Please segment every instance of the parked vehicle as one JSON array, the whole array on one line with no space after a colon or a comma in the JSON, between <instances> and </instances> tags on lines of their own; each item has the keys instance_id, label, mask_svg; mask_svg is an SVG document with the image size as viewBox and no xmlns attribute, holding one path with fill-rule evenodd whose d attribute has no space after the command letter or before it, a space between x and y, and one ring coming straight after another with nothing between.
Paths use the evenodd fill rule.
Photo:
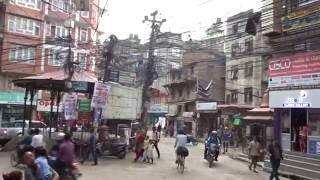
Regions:
<instances>
[{"instance_id":1,"label":"parked vehicle","mask_svg":"<svg viewBox=\"0 0 320 180\"><path fill-rule=\"evenodd\" d=\"M0 139L10 139L14 137L22 134L23 126L23 120L14 120L16 121L7 122L3 122L1 123L0 134ZM48 131L47 126L45 123L38 121L32 121L31 127L34 128L38 128L43 130L41 131ZM26 130L30 128L29 121L25 121L25 130Z\"/></svg>"},{"instance_id":2,"label":"parked vehicle","mask_svg":"<svg viewBox=\"0 0 320 180\"><path fill-rule=\"evenodd\" d=\"M114 156L120 158L118 159L122 159L125 158L127 151L127 146L126 142L118 138L111 138L103 142L98 142L97 145L97 152L99 156Z\"/></svg>"}]
</instances>

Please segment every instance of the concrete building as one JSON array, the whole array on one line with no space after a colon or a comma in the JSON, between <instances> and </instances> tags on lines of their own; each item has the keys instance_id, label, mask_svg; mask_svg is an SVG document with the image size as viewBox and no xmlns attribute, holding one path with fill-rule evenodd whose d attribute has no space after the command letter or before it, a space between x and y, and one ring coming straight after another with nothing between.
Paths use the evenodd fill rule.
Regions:
<instances>
[{"instance_id":1,"label":"concrete building","mask_svg":"<svg viewBox=\"0 0 320 180\"><path fill-rule=\"evenodd\" d=\"M100 33L95 30L100 16L99 0L90 0L89 11L75 11L70 9L77 6L70 1L58 0L53 0L46 2L38 0L14 0L10 1L1 1L0 23L1 29L2 39L1 43L0 86L1 111L6 112L9 108L11 112L4 120L9 120L7 117L14 119L22 119L23 102L23 98L13 99L11 97L24 97L23 90L13 86L11 82L14 79L25 76L38 74L59 69L62 65L67 57L67 50L69 44L67 40L68 31L67 27L72 27L70 32L72 37L72 52L71 56L74 61L79 62L80 68L92 71L95 71L95 44Z\"/></svg>"},{"instance_id":2,"label":"concrete building","mask_svg":"<svg viewBox=\"0 0 320 180\"><path fill-rule=\"evenodd\" d=\"M168 102L167 104L169 94L167 90L162 86L170 82L170 78L168 74L171 69L176 69L180 67L182 62L183 44L182 38L181 34L174 33L170 32L165 32L157 35L155 50L154 55L155 53L155 66L158 77L153 83L152 88L150 107L148 111L148 118L150 124L156 124L160 117L164 117L168 112Z\"/></svg>"},{"instance_id":3,"label":"concrete building","mask_svg":"<svg viewBox=\"0 0 320 180\"><path fill-rule=\"evenodd\" d=\"M227 31L225 41L225 52L227 57L226 64L226 85L225 83L226 90L225 97L226 105L219 106L222 111L222 117L232 123L234 119L243 117L248 109L260 106L264 92L267 88L267 75L268 65L267 67L268 48L266 44L267 37L262 36L261 29L262 31L261 22L261 12L253 12L253 10L239 13L227 19Z\"/></svg>"},{"instance_id":4,"label":"concrete building","mask_svg":"<svg viewBox=\"0 0 320 180\"><path fill-rule=\"evenodd\" d=\"M224 83L225 67L225 58L223 54L212 52L212 50L198 50L195 52L185 52L182 61L182 67L178 69L171 69L170 74L171 82L165 85L170 93L169 103L171 107L177 106L174 108L169 108L168 119L169 117L168 124L170 128L174 127L175 130L179 130L185 126L188 133L196 135L201 137L210 130L216 128L218 117L216 106L211 109L207 109L207 111L201 112L197 110L197 104L204 102L223 104L224 100L224 89L225 81Z\"/></svg>"},{"instance_id":5,"label":"concrete building","mask_svg":"<svg viewBox=\"0 0 320 180\"><path fill-rule=\"evenodd\" d=\"M319 102L320 92L320 73L320 68L319 64L320 60L320 48L319 44L320 40L319 36L320 32L319 28L320 18L320 0L291 1L269 0L264 2L266 6L262 10L263 26L268 27L264 29L263 34L269 38L273 56L269 60L269 106L274 109L274 135L280 141L288 159L287 161L281 163L280 170L288 174L293 175L307 179L317 179L320 175L319 171L320 147L320 106ZM270 171L270 163L266 161L266 169Z\"/></svg>"}]
</instances>

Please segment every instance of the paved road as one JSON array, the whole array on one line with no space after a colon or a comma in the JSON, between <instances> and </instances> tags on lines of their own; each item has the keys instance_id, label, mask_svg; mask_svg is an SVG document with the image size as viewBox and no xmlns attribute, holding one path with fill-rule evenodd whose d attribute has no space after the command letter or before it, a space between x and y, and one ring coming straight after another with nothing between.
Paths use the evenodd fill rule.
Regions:
<instances>
[{"instance_id":1,"label":"paved road","mask_svg":"<svg viewBox=\"0 0 320 180\"><path fill-rule=\"evenodd\" d=\"M190 154L186 161L186 169L184 174L179 174L176 169L176 165L174 163L175 158L173 145L174 139L161 139L159 146L161 153L161 159L156 159L154 164L132 163L133 154L129 154L125 160L111 159L106 159L100 160L98 166L91 166L89 161L81 167L81 170L84 175L81 179L86 180L104 180L108 179L117 180L182 180L210 180L214 179L223 180L246 180L250 179L255 180L264 180L268 179L268 175L260 170L259 173L253 173L248 170L247 164L231 159L227 155L222 155L217 163L210 169L208 166L207 162L202 159L203 153L203 147L200 143L199 146L189 147ZM7 153L0 153L0 172L8 171L11 169L9 165L9 158Z\"/></svg>"}]
</instances>

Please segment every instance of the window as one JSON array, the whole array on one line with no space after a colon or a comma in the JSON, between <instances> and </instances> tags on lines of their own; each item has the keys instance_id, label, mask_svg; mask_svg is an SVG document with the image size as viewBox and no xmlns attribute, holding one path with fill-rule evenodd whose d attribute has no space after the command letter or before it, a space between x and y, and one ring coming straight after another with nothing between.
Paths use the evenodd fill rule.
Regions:
<instances>
[{"instance_id":1,"label":"window","mask_svg":"<svg viewBox=\"0 0 320 180\"><path fill-rule=\"evenodd\" d=\"M87 18L89 17L89 11L81 11L81 16Z\"/></svg>"},{"instance_id":2,"label":"window","mask_svg":"<svg viewBox=\"0 0 320 180\"><path fill-rule=\"evenodd\" d=\"M41 0L16 0L16 4L19 6L21 6L29 8L36 9L40 10L41 6Z\"/></svg>"},{"instance_id":3,"label":"window","mask_svg":"<svg viewBox=\"0 0 320 180\"><path fill-rule=\"evenodd\" d=\"M27 63L34 64L35 62L35 48L31 48L17 47L18 48L11 49L9 52L9 61L12 62L16 62Z\"/></svg>"},{"instance_id":4,"label":"window","mask_svg":"<svg viewBox=\"0 0 320 180\"><path fill-rule=\"evenodd\" d=\"M175 91L174 88L171 92L172 98L173 101L175 98Z\"/></svg>"},{"instance_id":5,"label":"window","mask_svg":"<svg viewBox=\"0 0 320 180\"><path fill-rule=\"evenodd\" d=\"M86 63L87 65L86 58L87 60L86 54L78 54L78 57L79 65L82 69L86 69Z\"/></svg>"},{"instance_id":6,"label":"window","mask_svg":"<svg viewBox=\"0 0 320 180\"><path fill-rule=\"evenodd\" d=\"M175 73L172 73L171 76L172 80L175 80Z\"/></svg>"},{"instance_id":7,"label":"window","mask_svg":"<svg viewBox=\"0 0 320 180\"><path fill-rule=\"evenodd\" d=\"M231 50L231 56L234 57L240 54L241 52L240 46L239 43L234 43L233 45L232 43Z\"/></svg>"},{"instance_id":8,"label":"window","mask_svg":"<svg viewBox=\"0 0 320 180\"><path fill-rule=\"evenodd\" d=\"M253 63L251 62L246 62L245 65L245 77L249 77L253 75Z\"/></svg>"},{"instance_id":9,"label":"window","mask_svg":"<svg viewBox=\"0 0 320 180\"><path fill-rule=\"evenodd\" d=\"M234 65L233 67L232 65L229 75L229 79L238 79L238 72L239 68L238 70L238 65Z\"/></svg>"},{"instance_id":10,"label":"window","mask_svg":"<svg viewBox=\"0 0 320 180\"><path fill-rule=\"evenodd\" d=\"M62 25L51 25L51 37L57 37L55 38L60 37L65 37L68 35L68 31L67 28L66 28Z\"/></svg>"},{"instance_id":11,"label":"window","mask_svg":"<svg viewBox=\"0 0 320 180\"><path fill-rule=\"evenodd\" d=\"M179 90L179 97L182 97L183 95L183 91L181 87Z\"/></svg>"},{"instance_id":12,"label":"window","mask_svg":"<svg viewBox=\"0 0 320 180\"><path fill-rule=\"evenodd\" d=\"M192 76L194 73L194 68L193 65L190 69L190 72Z\"/></svg>"},{"instance_id":13,"label":"window","mask_svg":"<svg viewBox=\"0 0 320 180\"><path fill-rule=\"evenodd\" d=\"M234 24L232 27L232 34L234 34L238 33L238 24Z\"/></svg>"},{"instance_id":14,"label":"window","mask_svg":"<svg viewBox=\"0 0 320 180\"><path fill-rule=\"evenodd\" d=\"M51 49L47 52L49 53L48 58L48 64L52 66L61 66L66 58L67 58L68 55L66 51L54 49Z\"/></svg>"},{"instance_id":15,"label":"window","mask_svg":"<svg viewBox=\"0 0 320 180\"><path fill-rule=\"evenodd\" d=\"M81 29L80 34L81 32L80 37L80 41L85 41L83 42L87 41L87 34L88 34L87 30L83 29Z\"/></svg>"},{"instance_id":16,"label":"window","mask_svg":"<svg viewBox=\"0 0 320 180\"><path fill-rule=\"evenodd\" d=\"M182 105L178 105L177 109L177 113L180 115L182 112Z\"/></svg>"},{"instance_id":17,"label":"window","mask_svg":"<svg viewBox=\"0 0 320 180\"><path fill-rule=\"evenodd\" d=\"M231 93L231 103L236 104L238 101L238 94L237 90L232 90Z\"/></svg>"},{"instance_id":18,"label":"window","mask_svg":"<svg viewBox=\"0 0 320 180\"><path fill-rule=\"evenodd\" d=\"M253 38L252 37L245 40L245 53L252 53L253 49Z\"/></svg>"},{"instance_id":19,"label":"window","mask_svg":"<svg viewBox=\"0 0 320 180\"><path fill-rule=\"evenodd\" d=\"M63 4L63 9L66 13L67 12L70 10L70 3L68 1L64 1Z\"/></svg>"},{"instance_id":20,"label":"window","mask_svg":"<svg viewBox=\"0 0 320 180\"><path fill-rule=\"evenodd\" d=\"M253 90L250 86L250 88L245 88L244 91L244 102L247 103L252 103L253 99Z\"/></svg>"},{"instance_id":21,"label":"window","mask_svg":"<svg viewBox=\"0 0 320 180\"><path fill-rule=\"evenodd\" d=\"M30 19L14 16L9 16L8 23L9 23L8 30L10 32L20 33L23 34L28 35L39 36L40 34L40 22Z\"/></svg>"},{"instance_id":22,"label":"window","mask_svg":"<svg viewBox=\"0 0 320 180\"><path fill-rule=\"evenodd\" d=\"M51 8L53 11L57 11L59 7L59 0L53 0L52 3L51 7L53 8Z\"/></svg>"},{"instance_id":23,"label":"window","mask_svg":"<svg viewBox=\"0 0 320 180\"><path fill-rule=\"evenodd\" d=\"M232 95L228 94L226 96L226 104L230 104L231 102L231 96Z\"/></svg>"},{"instance_id":24,"label":"window","mask_svg":"<svg viewBox=\"0 0 320 180\"><path fill-rule=\"evenodd\" d=\"M190 89L191 88L187 87L187 96L189 99L190 95Z\"/></svg>"}]
</instances>

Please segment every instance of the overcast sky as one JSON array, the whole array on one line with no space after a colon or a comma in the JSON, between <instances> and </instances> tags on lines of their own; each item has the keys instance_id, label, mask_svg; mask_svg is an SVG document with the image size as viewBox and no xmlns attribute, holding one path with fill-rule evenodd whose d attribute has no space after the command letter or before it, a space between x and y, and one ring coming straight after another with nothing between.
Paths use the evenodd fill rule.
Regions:
<instances>
[{"instance_id":1,"label":"overcast sky","mask_svg":"<svg viewBox=\"0 0 320 180\"><path fill-rule=\"evenodd\" d=\"M149 24L143 24L142 21L145 15L150 15L151 12L158 10L160 14L159 17L164 18L168 21L161 27L161 32L170 31L177 33L186 32L182 35L186 37L189 33L193 39L199 39L204 37L204 30L216 21L216 17L221 17L225 21L228 16L231 16L239 12L251 9L257 10L261 10L261 0L108 0L107 6L107 10L102 17L99 29L105 33L105 37L111 34L115 34L120 39L124 39L128 37L130 33L137 34L144 42L149 36L150 32L150 28ZM100 6L104 6L106 0L102 0Z\"/></svg>"}]
</instances>

